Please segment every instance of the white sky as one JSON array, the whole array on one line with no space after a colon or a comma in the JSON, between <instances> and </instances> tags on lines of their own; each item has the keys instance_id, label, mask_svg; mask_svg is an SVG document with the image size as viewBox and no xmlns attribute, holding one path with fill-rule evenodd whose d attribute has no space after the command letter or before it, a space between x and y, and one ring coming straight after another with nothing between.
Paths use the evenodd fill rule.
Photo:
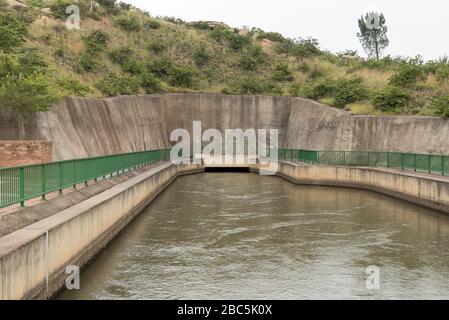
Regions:
<instances>
[{"instance_id":1,"label":"white sky","mask_svg":"<svg viewBox=\"0 0 449 320\"><path fill-rule=\"evenodd\" d=\"M426 59L433 59L449 54L449 43L447 35L449 30L449 1L443 0L305 0L150 0L124 0L124 2L131 3L140 8L149 11L152 16L174 16L187 21L205 20L222 21L233 27L251 26L261 28L266 31L275 31L292 38L313 36L319 40L321 48L336 52L348 49L359 50L360 54L365 55L356 36L358 29L357 20L365 11L380 11L385 14L389 31L390 46L384 53L394 55L413 56L420 54Z\"/></svg>"}]
</instances>

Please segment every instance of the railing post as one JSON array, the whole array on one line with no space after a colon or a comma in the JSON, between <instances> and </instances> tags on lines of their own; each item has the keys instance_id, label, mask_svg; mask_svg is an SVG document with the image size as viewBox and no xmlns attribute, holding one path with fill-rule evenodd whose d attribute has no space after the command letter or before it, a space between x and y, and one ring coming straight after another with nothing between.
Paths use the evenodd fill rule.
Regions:
<instances>
[{"instance_id":1,"label":"railing post","mask_svg":"<svg viewBox=\"0 0 449 320\"><path fill-rule=\"evenodd\" d=\"M445 174L445 159L443 154L441 157L441 172L444 177Z\"/></svg>"},{"instance_id":2,"label":"railing post","mask_svg":"<svg viewBox=\"0 0 449 320\"><path fill-rule=\"evenodd\" d=\"M343 161L344 159L343 163L345 167L346 165L346 151L344 151L343 154Z\"/></svg>"},{"instance_id":3,"label":"railing post","mask_svg":"<svg viewBox=\"0 0 449 320\"><path fill-rule=\"evenodd\" d=\"M431 173L431 157L432 156L428 155L428 162L427 160L428 164L427 162L428 168L428 172Z\"/></svg>"},{"instance_id":4,"label":"railing post","mask_svg":"<svg viewBox=\"0 0 449 320\"><path fill-rule=\"evenodd\" d=\"M317 157L317 165L321 164L320 163L320 151L319 151L316 153Z\"/></svg>"},{"instance_id":5,"label":"railing post","mask_svg":"<svg viewBox=\"0 0 449 320\"><path fill-rule=\"evenodd\" d=\"M414 170L416 173L417 169L417 154L414 154Z\"/></svg>"},{"instance_id":6,"label":"railing post","mask_svg":"<svg viewBox=\"0 0 449 320\"><path fill-rule=\"evenodd\" d=\"M24 167L21 167L19 170L19 191L20 205L21 207L25 207L25 172Z\"/></svg>"},{"instance_id":7,"label":"railing post","mask_svg":"<svg viewBox=\"0 0 449 320\"><path fill-rule=\"evenodd\" d=\"M405 170L405 164L404 155L405 154L401 153L401 166L402 170Z\"/></svg>"},{"instance_id":8,"label":"railing post","mask_svg":"<svg viewBox=\"0 0 449 320\"><path fill-rule=\"evenodd\" d=\"M41 186L42 200L45 200L46 198L46 177L45 164L42 164L41 167Z\"/></svg>"},{"instance_id":9,"label":"railing post","mask_svg":"<svg viewBox=\"0 0 449 320\"><path fill-rule=\"evenodd\" d=\"M390 154L391 153L387 152L387 168L390 168Z\"/></svg>"},{"instance_id":10,"label":"railing post","mask_svg":"<svg viewBox=\"0 0 449 320\"><path fill-rule=\"evenodd\" d=\"M62 193L63 177L62 164L60 161L58 166L59 170L59 194L63 194Z\"/></svg>"}]
</instances>

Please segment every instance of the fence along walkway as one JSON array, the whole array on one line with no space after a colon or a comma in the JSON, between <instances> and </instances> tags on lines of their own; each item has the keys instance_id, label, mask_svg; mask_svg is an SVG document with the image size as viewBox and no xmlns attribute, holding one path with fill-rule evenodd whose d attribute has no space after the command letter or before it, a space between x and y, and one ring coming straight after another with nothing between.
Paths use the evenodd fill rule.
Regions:
<instances>
[{"instance_id":1,"label":"fence along walkway","mask_svg":"<svg viewBox=\"0 0 449 320\"><path fill-rule=\"evenodd\" d=\"M279 160L294 160L314 164L340 166L354 166L373 167L390 168L406 170L412 170L417 172L436 173L443 175L449 174L449 156L445 155L433 155L405 153L387 152L349 151L316 151L288 149L279 149Z\"/></svg>"},{"instance_id":2,"label":"fence along walkway","mask_svg":"<svg viewBox=\"0 0 449 320\"><path fill-rule=\"evenodd\" d=\"M93 180L111 175L133 169L163 160L168 160L170 157L170 149L164 149L162 150L157 150L115 155L71 160L16 167L0 168L0 208L19 203L23 207L26 200L42 196L44 200L46 194L57 191L61 193L63 189Z\"/></svg>"}]
</instances>

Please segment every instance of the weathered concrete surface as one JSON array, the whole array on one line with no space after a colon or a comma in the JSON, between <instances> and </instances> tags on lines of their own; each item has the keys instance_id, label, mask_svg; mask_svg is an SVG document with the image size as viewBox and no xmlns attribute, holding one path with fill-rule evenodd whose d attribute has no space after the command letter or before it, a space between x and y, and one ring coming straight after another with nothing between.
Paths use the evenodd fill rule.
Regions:
<instances>
[{"instance_id":1,"label":"weathered concrete surface","mask_svg":"<svg viewBox=\"0 0 449 320\"><path fill-rule=\"evenodd\" d=\"M68 98L48 112L26 118L26 139L47 140L54 142L54 160L137 151L162 148L170 145L169 136L173 129L182 128L191 130L193 120L202 121L203 129L214 128L221 130L228 128L279 129L281 147L320 150L354 150L387 151L422 153L449 153L449 120L431 117L371 116L353 116L344 111L301 98L256 96L232 96L217 94L163 94L159 95L127 96L106 99ZM0 116L0 140L16 139L17 135L16 122L12 114L3 110Z\"/></svg>"},{"instance_id":2,"label":"weathered concrete surface","mask_svg":"<svg viewBox=\"0 0 449 320\"><path fill-rule=\"evenodd\" d=\"M179 175L202 170L201 166L193 165L186 165L176 166L170 163L166 162L84 201L38 222L0 238L0 300L11 299L49 298L63 286L65 277L65 268L69 265L83 266L103 248L122 228ZM48 291L46 282L48 276Z\"/></svg>"},{"instance_id":3,"label":"weathered concrete surface","mask_svg":"<svg viewBox=\"0 0 449 320\"><path fill-rule=\"evenodd\" d=\"M69 191L63 195L59 195L49 201L44 201L26 208L22 208L13 211L0 214L0 237L4 236L53 215L74 205L86 200L111 188L116 185L140 174L146 171L150 167L145 167L101 180L96 183L92 181L88 187L84 187L76 191L64 189L64 192Z\"/></svg>"},{"instance_id":4,"label":"weathered concrete surface","mask_svg":"<svg viewBox=\"0 0 449 320\"><path fill-rule=\"evenodd\" d=\"M449 213L449 180L437 176L416 174L403 171L398 171L385 169L362 167L345 167L319 166L303 164L291 162L281 162L280 165L278 175L298 184L310 185L333 186L358 188L377 192L433 209Z\"/></svg>"}]
</instances>

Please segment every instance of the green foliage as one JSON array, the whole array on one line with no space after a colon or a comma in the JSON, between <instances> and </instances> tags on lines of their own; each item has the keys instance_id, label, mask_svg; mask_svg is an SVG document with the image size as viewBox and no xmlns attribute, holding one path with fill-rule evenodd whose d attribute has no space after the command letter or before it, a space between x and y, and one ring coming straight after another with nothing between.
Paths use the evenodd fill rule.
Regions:
<instances>
[{"instance_id":1,"label":"green foliage","mask_svg":"<svg viewBox=\"0 0 449 320\"><path fill-rule=\"evenodd\" d=\"M417 80L423 80L425 76L422 66L415 65L406 63L401 65L398 72L390 78L389 83L394 86L405 87L416 84Z\"/></svg>"},{"instance_id":2,"label":"green foliage","mask_svg":"<svg viewBox=\"0 0 449 320\"><path fill-rule=\"evenodd\" d=\"M55 103L61 99L61 95L54 87L50 80L50 78L45 75L39 74L33 74L22 77L10 76L3 79L0 85L0 107L10 107L18 114L23 114L33 112L46 111Z\"/></svg>"},{"instance_id":3,"label":"green foliage","mask_svg":"<svg viewBox=\"0 0 449 320\"><path fill-rule=\"evenodd\" d=\"M433 98L430 106L434 111L436 115L446 118L449 118L449 96L445 95L447 96L441 96Z\"/></svg>"},{"instance_id":4,"label":"green foliage","mask_svg":"<svg viewBox=\"0 0 449 320\"><path fill-rule=\"evenodd\" d=\"M435 73L437 81L439 81L440 83L447 82L445 81L449 80L449 65L442 65L437 68Z\"/></svg>"},{"instance_id":5,"label":"green foliage","mask_svg":"<svg viewBox=\"0 0 449 320\"><path fill-rule=\"evenodd\" d=\"M99 62L94 55L91 54L87 52L85 52L79 56L78 63L79 71L91 72L95 70L99 67L100 63Z\"/></svg>"},{"instance_id":6,"label":"green foliage","mask_svg":"<svg viewBox=\"0 0 449 320\"><path fill-rule=\"evenodd\" d=\"M297 83L293 83L289 88L288 92L290 96L298 97L301 96L301 88L299 84Z\"/></svg>"},{"instance_id":7,"label":"green foliage","mask_svg":"<svg viewBox=\"0 0 449 320\"><path fill-rule=\"evenodd\" d=\"M115 73L111 73L106 77L102 80L97 83L96 86L103 94L107 96L130 95L137 94L139 91L140 83L140 79L132 76L119 76Z\"/></svg>"},{"instance_id":8,"label":"green foliage","mask_svg":"<svg viewBox=\"0 0 449 320\"><path fill-rule=\"evenodd\" d=\"M133 57L131 57L122 65L122 69L126 72L130 73L132 75L139 75L143 73L145 69L144 65Z\"/></svg>"},{"instance_id":9,"label":"green foliage","mask_svg":"<svg viewBox=\"0 0 449 320\"><path fill-rule=\"evenodd\" d=\"M137 32L141 30L142 26L140 22L136 16L134 15L129 14L125 14L119 16L114 19L115 24L117 25L125 31L128 32Z\"/></svg>"},{"instance_id":10,"label":"green foliage","mask_svg":"<svg viewBox=\"0 0 449 320\"><path fill-rule=\"evenodd\" d=\"M366 52L370 57L374 57L379 60L381 53L389 44L389 40L387 34L388 29L386 25L386 19L382 13L371 12L363 16L358 20L358 23L360 31L357 35L362 45Z\"/></svg>"},{"instance_id":11,"label":"green foliage","mask_svg":"<svg viewBox=\"0 0 449 320\"><path fill-rule=\"evenodd\" d=\"M212 58L210 53L206 50L205 46L201 46L195 50L193 57L194 60L196 65L199 67L201 67L209 63L211 59Z\"/></svg>"},{"instance_id":12,"label":"green foliage","mask_svg":"<svg viewBox=\"0 0 449 320\"><path fill-rule=\"evenodd\" d=\"M117 1L115 0L96 0L96 2L100 4L108 13L113 14L117 14L119 11L119 9L117 5Z\"/></svg>"},{"instance_id":13,"label":"green foliage","mask_svg":"<svg viewBox=\"0 0 449 320\"><path fill-rule=\"evenodd\" d=\"M242 68L243 69L247 71L253 71L257 70L258 66L266 63L266 56L261 47L259 46L250 46L243 54L240 60L239 64Z\"/></svg>"},{"instance_id":14,"label":"green foliage","mask_svg":"<svg viewBox=\"0 0 449 320\"><path fill-rule=\"evenodd\" d=\"M267 39L274 42L283 42L288 40L281 34L276 32L259 32L256 37L257 40L260 40Z\"/></svg>"},{"instance_id":15,"label":"green foliage","mask_svg":"<svg viewBox=\"0 0 449 320\"><path fill-rule=\"evenodd\" d=\"M294 79L292 72L289 70L289 66L287 63L283 62L276 64L275 69L273 75L273 80L281 82L286 81L293 81Z\"/></svg>"},{"instance_id":16,"label":"green foliage","mask_svg":"<svg viewBox=\"0 0 449 320\"><path fill-rule=\"evenodd\" d=\"M250 38L247 36L241 35L237 32L234 30L228 28L222 27L216 27L218 28L214 28L210 33L210 36L215 40L219 42L221 42L226 41L230 47L234 50L239 50L250 43Z\"/></svg>"},{"instance_id":17,"label":"green foliage","mask_svg":"<svg viewBox=\"0 0 449 320\"><path fill-rule=\"evenodd\" d=\"M171 71L170 77L169 81L171 85L178 87L190 88L194 86L195 83L194 78L196 74L195 70L192 68L188 66L182 66L180 67L174 67Z\"/></svg>"},{"instance_id":18,"label":"green foliage","mask_svg":"<svg viewBox=\"0 0 449 320\"><path fill-rule=\"evenodd\" d=\"M8 10L0 12L0 50L7 52L9 52L15 48L21 46L27 33L27 23L23 20L19 18L18 14L13 11Z\"/></svg>"},{"instance_id":19,"label":"green foliage","mask_svg":"<svg viewBox=\"0 0 449 320\"><path fill-rule=\"evenodd\" d=\"M371 101L375 108L380 111L387 112L391 111L396 112L400 110L406 106L410 99L410 95L403 89L396 86L392 86L390 85L383 89L374 93L373 93Z\"/></svg>"},{"instance_id":20,"label":"green foliage","mask_svg":"<svg viewBox=\"0 0 449 320\"><path fill-rule=\"evenodd\" d=\"M248 75L232 83L223 89L222 92L226 94L251 94L282 95L282 90L277 84L270 80L258 78L252 75Z\"/></svg>"},{"instance_id":21,"label":"green foliage","mask_svg":"<svg viewBox=\"0 0 449 320\"><path fill-rule=\"evenodd\" d=\"M106 47L109 40L109 35L105 32L101 30L93 30L95 31L91 31L88 35L83 37L83 40L86 47L87 52L93 55L98 53L104 50Z\"/></svg>"},{"instance_id":22,"label":"green foliage","mask_svg":"<svg viewBox=\"0 0 449 320\"><path fill-rule=\"evenodd\" d=\"M141 75L141 85L148 94L161 92L161 85L159 79L156 78L152 73L148 72L147 72Z\"/></svg>"},{"instance_id":23,"label":"green foliage","mask_svg":"<svg viewBox=\"0 0 449 320\"><path fill-rule=\"evenodd\" d=\"M310 83L305 87L304 92L305 97L317 100L325 98L333 98L333 105L337 107L341 107L354 102L363 100L368 97L368 90L362 86L360 79L356 78L352 79L345 79L344 78L335 80L327 79Z\"/></svg>"},{"instance_id":24,"label":"green foliage","mask_svg":"<svg viewBox=\"0 0 449 320\"><path fill-rule=\"evenodd\" d=\"M154 53L159 54L163 52L166 48L167 47L165 43L161 40L153 40L149 42L148 41L147 48Z\"/></svg>"},{"instance_id":25,"label":"green foliage","mask_svg":"<svg viewBox=\"0 0 449 320\"><path fill-rule=\"evenodd\" d=\"M155 30L160 29L161 25L162 24L158 21L154 19L149 19L144 22L144 28L148 30L152 30L151 29Z\"/></svg>"},{"instance_id":26,"label":"green foliage","mask_svg":"<svg viewBox=\"0 0 449 320\"><path fill-rule=\"evenodd\" d=\"M169 59L164 57L163 58L157 59L151 62L147 67L150 72L161 78L163 78L169 76L172 72L172 71L175 67L174 63Z\"/></svg>"},{"instance_id":27,"label":"green foliage","mask_svg":"<svg viewBox=\"0 0 449 320\"><path fill-rule=\"evenodd\" d=\"M59 79L57 83L65 95L85 96L86 94L91 93L92 93L92 90L87 86L82 84L79 80L72 78L66 77L68 78Z\"/></svg>"},{"instance_id":28,"label":"green foliage","mask_svg":"<svg viewBox=\"0 0 449 320\"><path fill-rule=\"evenodd\" d=\"M125 46L127 47L121 47L113 50L109 53L109 57L112 62L122 66L126 63L133 54L133 50L129 47Z\"/></svg>"},{"instance_id":29,"label":"green foliage","mask_svg":"<svg viewBox=\"0 0 449 320\"><path fill-rule=\"evenodd\" d=\"M280 54L284 54L294 56L298 58L308 58L321 55L322 51L319 48L319 44L318 40L311 38L305 39L287 39L281 43L277 43L275 47L276 52Z\"/></svg>"}]
</instances>

